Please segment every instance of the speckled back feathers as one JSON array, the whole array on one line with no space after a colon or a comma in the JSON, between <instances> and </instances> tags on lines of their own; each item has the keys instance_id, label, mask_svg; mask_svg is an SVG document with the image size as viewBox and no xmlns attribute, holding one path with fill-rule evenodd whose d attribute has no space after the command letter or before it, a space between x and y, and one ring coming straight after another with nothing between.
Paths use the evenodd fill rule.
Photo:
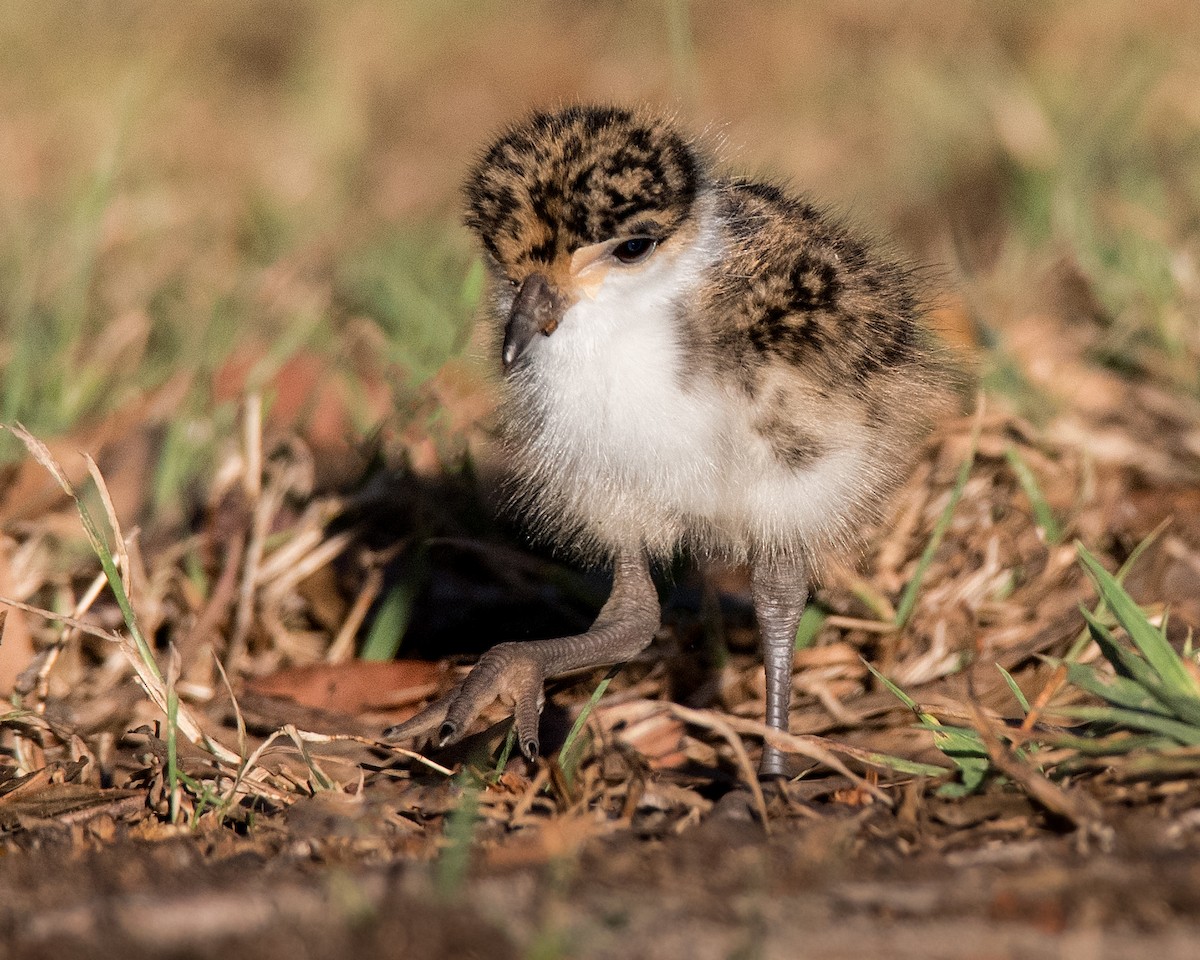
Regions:
<instances>
[{"instance_id":1,"label":"speckled back feathers","mask_svg":"<svg viewBox=\"0 0 1200 960\"><path fill-rule=\"evenodd\" d=\"M715 272L700 311L711 321L696 331L700 341L722 358L722 365L735 361L743 387L752 394L760 367L776 359L807 367L811 375L829 385L852 389L880 371L910 364L918 354L918 302L912 274L875 253L813 205L789 196L773 185L731 178L715 184L719 199L718 216L726 223L730 241L721 271Z\"/></svg>"}]
</instances>

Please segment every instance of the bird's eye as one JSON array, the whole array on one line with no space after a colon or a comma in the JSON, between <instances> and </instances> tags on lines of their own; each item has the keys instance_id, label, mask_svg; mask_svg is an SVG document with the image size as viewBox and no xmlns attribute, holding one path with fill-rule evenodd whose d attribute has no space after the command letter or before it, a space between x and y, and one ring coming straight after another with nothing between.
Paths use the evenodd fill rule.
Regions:
<instances>
[{"instance_id":1,"label":"bird's eye","mask_svg":"<svg viewBox=\"0 0 1200 960\"><path fill-rule=\"evenodd\" d=\"M658 241L647 237L636 237L623 242L613 249L612 254L622 264L634 264L645 260L656 248Z\"/></svg>"}]
</instances>

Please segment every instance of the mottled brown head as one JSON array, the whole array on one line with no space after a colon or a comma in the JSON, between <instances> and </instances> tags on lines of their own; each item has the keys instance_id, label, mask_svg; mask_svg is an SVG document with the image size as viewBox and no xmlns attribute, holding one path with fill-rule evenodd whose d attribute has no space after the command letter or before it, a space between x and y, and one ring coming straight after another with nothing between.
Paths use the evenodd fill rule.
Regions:
<instances>
[{"instance_id":1,"label":"mottled brown head","mask_svg":"<svg viewBox=\"0 0 1200 960\"><path fill-rule=\"evenodd\" d=\"M701 175L699 159L686 140L666 123L618 108L575 106L552 112L538 112L508 130L489 148L466 181L467 222L499 264L521 274L569 259L574 250L619 237L647 237L661 244L690 219Z\"/></svg>"}]
</instances>

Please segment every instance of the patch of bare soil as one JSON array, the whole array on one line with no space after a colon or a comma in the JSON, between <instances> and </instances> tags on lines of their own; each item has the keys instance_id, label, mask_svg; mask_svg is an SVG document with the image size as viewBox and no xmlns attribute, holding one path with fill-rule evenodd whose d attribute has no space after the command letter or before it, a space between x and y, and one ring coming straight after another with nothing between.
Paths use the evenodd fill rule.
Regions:
<instances>
[{"instance_id":1,"label":"patch of bare soil","mask_svg":"<svg viewBox=\"0 0 1200 960\"><path fill-rule=\"evenodd\" d=\"M526 842L494 849L479 860L464 883L448 891L432 864L362 853L373 838L361 819L320 811L322 830L263 824L258 839L131 829L103 817L69 831L33 828L18 852L0 859L0 881L7 893L0 911L0 931L8 957L406 957L841 957L1182 958L1194 956L1200 900L1200 870L1194 825L1139 824L1104 851L1032 826L1028 805L1001 795L978 798L968 811L925 806L896 817L878 806L860 810L803 807L806 815L767 838L758 824L718 815L682 835L651 838L625 833L550 855ZM965 828L961 820L988 818Z\"/></svg>"}]
</instances>

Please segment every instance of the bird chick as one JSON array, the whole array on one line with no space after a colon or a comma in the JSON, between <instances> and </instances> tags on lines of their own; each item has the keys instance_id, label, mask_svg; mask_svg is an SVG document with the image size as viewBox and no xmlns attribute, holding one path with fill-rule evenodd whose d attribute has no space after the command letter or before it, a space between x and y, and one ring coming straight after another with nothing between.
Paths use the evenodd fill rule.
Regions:
<instances>
[{"instance_id":1,"label":"bird chick","mask_svg":"<svg viewBox=\"0 0 1200 960\"><path fill-rule=\"evenodd\" d=\"M533 115L507 130L486 151L466 181L467 225L481 240L489 281L488 308L504 373L501 416L516 483L513 507L538 536L613 567L613 589L591 630L568 638L501 644L488 652L456 689L386 735L393 740L432 733L440 746L459 739L482 710L498 696L512 706L521 751L535 757L544 680L574 670L626 661L649 645L661 615L649 566L684 549L718 560L748 564L765 665L767 724L787 730L794 638L811 579L830 555L855 548L909 470L921 440L951 396L948 376L923 329L916 283L910 270L873 251L816 207L770 183L719 174L703 148L655 113L607 107L575 106ZM784 755L768 743L759 768L764 777L784 774Z\"/></svg>"}]
</instances>

